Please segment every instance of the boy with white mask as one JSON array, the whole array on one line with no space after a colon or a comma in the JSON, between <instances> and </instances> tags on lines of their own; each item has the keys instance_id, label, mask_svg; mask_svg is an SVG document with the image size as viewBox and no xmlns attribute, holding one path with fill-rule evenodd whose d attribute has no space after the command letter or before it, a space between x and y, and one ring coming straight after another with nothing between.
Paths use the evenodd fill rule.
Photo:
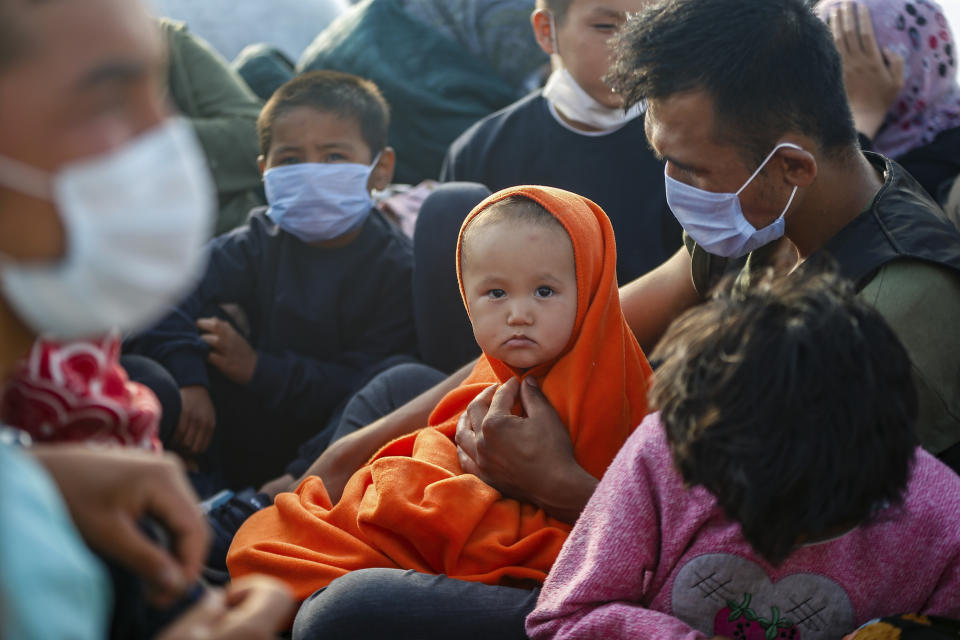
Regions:
<instances>
[{"instance_id":1,"label":"boy with white mask","mask_svg":"<svg viewBox=\"0 0 960 640\"><path fill-rule=\"evenodd\" d=\"M392 176L395 154L386 144L388 108L374 84L357 77L330 71L303 74L281 87L266 104L258 121L262 168L269 207L252 210L248 224L212 241L209 269L195 291L154 328L132 340L132 349L163 364L180 389L182 409L172 445L188 457L201 456L211 447L215 431L220 434L210 456L199 464L223 470L225 485L236 487L257 484L277 474L294 455L297 446L317 433L340 402L388 356L414 353L411 289L412 254L408 240L374 209L370 190L387 186ZM239 331L217 309L224 304L238 305L249 326Z\"/></svg>"},{"instance_id":2,"label":"boy with white mask","mask_svg":"<svg viewBox=\"0 0 960 640\"><path fill-rule=\"evenodd\" d=\"M441 172L441 181L478 181L494 191L519 184L542 184L567 189L592 199L607 211L618 238L625 239L618 244L618 280L623 284L662 263L680 244L680 231L663 198L662 166L651 154L644 139L642 109L639 105L624 111L621 98L601 80L609 65L608 40L617 33L629 13L641 9L648 0L539 0L531 18L534 36L542 49L551 56L554 70L544 88L485 118L466 131L451 145Z\"/></svg>"}]
</instances>

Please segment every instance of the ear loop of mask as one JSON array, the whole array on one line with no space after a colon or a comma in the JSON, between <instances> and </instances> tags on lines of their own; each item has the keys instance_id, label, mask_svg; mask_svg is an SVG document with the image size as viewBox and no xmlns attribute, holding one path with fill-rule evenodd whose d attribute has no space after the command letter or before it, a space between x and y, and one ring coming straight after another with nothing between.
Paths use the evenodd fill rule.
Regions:
<instances>
[{"instance_id":1,"label":"ear loop of mask","mask_svg":"<svg viewBox=\"0 0 960 640\"><path fill-rule=\"evenodd\" d=\"M553 11L548 11L550 28L551 38L551 42L553 50L553 54L559 57L559 49L557 37L556 21Z\"/></svg>"},{"instance_id":2,"label":"ear loop of mask","mask_svg":"<svg viewBox=\"0 0 960 640\"><path fill-rule=\"evenodd\" d=\"M0 184L20 193L44 200L51 201L53 197L53 192L48 175L43 171L8 157L0 155Z\"/></svg>"},{"instance_id":3,"label":"ear loop of mask","mask_svg":"<svg viewBox=\"0 0 960 640\"><path fill-rule=\"evenodd\" d=\"M735 193L738 197L764 168L769 161L776 153L780 148L790 148L803 151L802 147L792 143L784 142L777 145L773 149L760 164L754 172L748 179ZM793 189L786 205L778 218L783 217L789 209L798 190L798 185L795 185Z\"/></svg>"}]
</instances>

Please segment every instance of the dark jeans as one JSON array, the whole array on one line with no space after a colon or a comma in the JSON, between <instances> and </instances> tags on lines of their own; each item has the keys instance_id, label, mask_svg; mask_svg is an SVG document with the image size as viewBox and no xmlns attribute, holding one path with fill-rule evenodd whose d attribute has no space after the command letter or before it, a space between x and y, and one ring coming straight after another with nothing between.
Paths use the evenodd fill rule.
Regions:
<instances>
[{"instance_id":1,"label":"dark jeans","mask_svg":"<svg viewBox=\"0 0 960 640\"><path fill-rule=\"evenodd\" d=\"M327 587L319 590L305 601L298 612L293 629L293 640L330 638L412 640L443 639L456 638L460 640L498 640L525 639L524 621L535 605L539 591L487 585L407 570L375 568L355 571L335 580Z\"/></svg>"},{"instance_id":2,"label":"dark jeans","mask_svg":"<svg viewBox=\"0 0 960 640\"><path fill-rule=\"evenodd\" d=\"M125 354L120 357L120 364L127 373L129 379L144 385L152 390L159 400L161 407L161 416L158 436L162 444L167 447L175 431L181 411L181 399L179 388L170 373L161 365L157 362L144 356L132 354Z\"/></svg>"},{"instance_id":3,"label":"dark jeans","mask_svg":"<svg viewBox=\"0 0 960 640\"><path fill-rule=\"evenodd\" d=\"M443 380L447 376L442 372L420 363L405 363L388 368L377 375L351 397L345 406L336 426L331 425L300 447L297 459L286 467L286 472L296 477L301 476L331 442L359 429L382 417Z\"/></svg>"}]
</instances>

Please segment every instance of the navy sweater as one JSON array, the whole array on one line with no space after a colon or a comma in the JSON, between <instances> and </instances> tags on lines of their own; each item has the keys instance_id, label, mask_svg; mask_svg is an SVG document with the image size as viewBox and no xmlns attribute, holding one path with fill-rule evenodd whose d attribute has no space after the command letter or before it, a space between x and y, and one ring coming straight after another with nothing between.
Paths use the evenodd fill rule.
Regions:
<instances>
[{"instance_id":1,"label":"navy sweater","mask_svg":"<svg viewBox=\"0 0 960 640\"><path fill-rule=\"evenodd\" d=\"M357 238L349 245L334 249L311 247L275 225L261 207L252 211L247 225L212 240L210 247L210 261L205 275L195 291L156 326L132 340L134 350L165 365L180 386L209 385L206 357L209 349L200 338L194 321L218 304L235 303L245 312L250 324L250 342L258 354L256 370L247 390L258 397L267 411L280 411L298 420L323 420L346 395L362 383L370 367L391 354L416 352L411 295L412 250L409 240L374 210L368 218Z\"/></svg>"}]
</instances>

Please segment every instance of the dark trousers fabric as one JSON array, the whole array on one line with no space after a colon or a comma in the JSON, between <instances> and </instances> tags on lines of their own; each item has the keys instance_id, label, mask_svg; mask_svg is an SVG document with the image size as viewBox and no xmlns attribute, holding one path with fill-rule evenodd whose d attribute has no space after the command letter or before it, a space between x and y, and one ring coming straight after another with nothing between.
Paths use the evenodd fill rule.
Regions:
<instances>
[{"instance_id":1,"label":"dark trousers fabric","mask_svg":"<svg viewBox=\"0 0 960 640\"><path fill-rule=\"evenodd\" d=\"M408 362L388 368L375 376L363 387L353 395L335 421L300 447L297 458L287 466L286 472L295 477L301 476L330 443L371 423L442 381L447 376L442 372L423 364Z\"/></svg>"},{"instance_id":2,"label":"dark trousers fabric","mask_svg":"<svg viewBox=\"0 0 960 640\"><path fill-rule=\"evenodd\" d=\"M158 435L163 445L167 447L173 435L180 417L181 407L181 397L176 382L167 370L157 362L144 356L132 354L125 354L120 357L120 364L127 373L130 380L140 383L152 390L159 400L161 407L161 417Z\"/></svg>"},{"instance_id":3,"label":"dark trousers fabric","mask_svg":"<svg viewBox=\"0 0 960 640\"><path fill-rule=\"evenodd\" d=\"M378 568L355 571L335 580L327 587L316 592L305 601L298 612L293 629L293 640L307 640L329 638L412 640L446 639L471 640L500 640L525 639L524 621L535 605L539 591L488 585L411 571Z\"/></svg>"},{"instance_id":4,"label":"dark trousers fabric","mask_svg":"<svg viewBox=\"0 0 960 640\"><path fill-rule=\"evenodd\" d=\"M450 374L480 354L460 293L456 273L456 247L459 230L467 214L491 191L478 183L452 182L441 185L426 198L419 212L414 234L414 264L413 281L414 313L419 350L422 362Z\"/></svg>"}]
</instances>

